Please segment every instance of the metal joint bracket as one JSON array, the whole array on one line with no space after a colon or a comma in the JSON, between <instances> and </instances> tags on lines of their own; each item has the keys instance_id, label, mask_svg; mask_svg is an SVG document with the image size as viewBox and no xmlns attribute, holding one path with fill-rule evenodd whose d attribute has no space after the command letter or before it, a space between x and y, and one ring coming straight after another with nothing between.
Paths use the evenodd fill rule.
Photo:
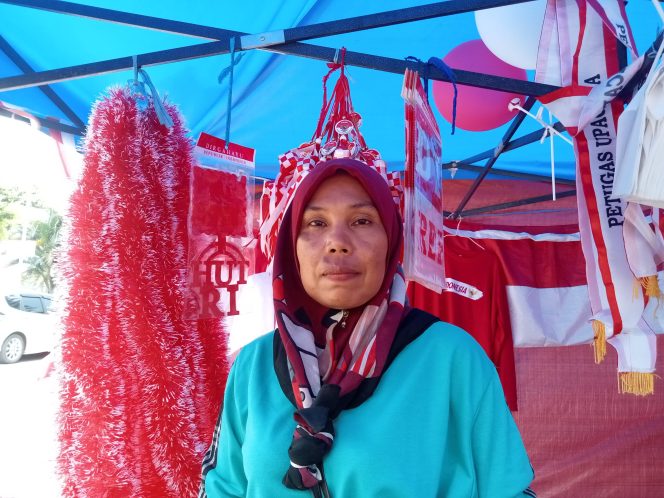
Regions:
<instances>
[{"instance_id":1,"label":"metal joint bracket","mask_svg":"<svg viewBox=\"0 0 664 498\"><path fill-rule=\"evenodd\" d=\"M285 43L285 35L284 30L276 30L278 31L273 31L256 34L242 36L240 39L240 46L242 50L258 48Z\"/></svg>"}]
</instances>

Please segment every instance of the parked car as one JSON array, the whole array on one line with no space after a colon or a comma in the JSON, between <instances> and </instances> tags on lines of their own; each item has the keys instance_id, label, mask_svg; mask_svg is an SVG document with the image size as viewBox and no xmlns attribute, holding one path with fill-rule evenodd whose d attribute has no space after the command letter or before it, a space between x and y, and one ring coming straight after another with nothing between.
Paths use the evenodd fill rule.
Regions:
<instances>
[{"instance_id":1,"label":"parked car","mask_svg":"<svg viewBox=\"0 0 664 498\"><path fill-rule=\"evenodd\" d=\"M55 343L55 322L52 310L52 296L40 293L16 293L0 296L0 363L15 363L25 354L30 354L51 351Z\"/></svg>"}]
</instances>

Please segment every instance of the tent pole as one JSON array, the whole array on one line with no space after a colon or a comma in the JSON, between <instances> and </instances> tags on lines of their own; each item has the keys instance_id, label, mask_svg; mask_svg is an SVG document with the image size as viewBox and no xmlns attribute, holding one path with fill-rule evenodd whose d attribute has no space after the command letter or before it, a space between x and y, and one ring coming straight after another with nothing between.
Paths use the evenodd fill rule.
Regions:
<instances>
[{"instance_id":1,"label":"tent pole","mask_svg":"<svg viewBox=\"0 0 664 498\"><path fill-rule=\"evenodd\" d=\"M133 65L132 55L120 58L15 76L0 78L0 92L32 87L97 75L132 69ZM460 70L455 70L456 82L460 84L520 94L540 96L556 89L559 87L534 82ZM224 40L141 54L137 55L139 66L143 67L229 53L229 41ZM422 68L419 63L410 61L347 51L345 57L345 65L378 70L402 75L406 68L417 70ZM329 62L333 60L335 48L325 47L299 43L286 43L288 44L270 46L269 50L279 53L316 59ZM429 80L449 81L448 75L429 64L428 69Z\"/></svg>"},{"instance_id":2,"label":"tent pole","mask_svg":"<svg viewBox=\"0 0 664 498\"><path fill-rule=\"evenodd\" d=\"M92 76L133 69L133 55L125 57L67 67L21 75L0 78L0 92L28 88ZM203 57L220 54L228 53L228 42L217 41L155 52L146 53L138 55L138 64L142 67Z\"/></svg>"},{"instance_id":3,"label":"tent pole","mask_svg":"<svg viewBox=\"0 0 664 498\"><path fill-rule=\"evenodd\" d=\"M516 139L512 140L505 145L502 152L505 152L516 149L534 142L541 139L543 132L542 130L536 130ZM495 149L491 149L462 160L457 162L462 163L471 164L481 160L490 158L495 154ZM556 122L552 127L559 132L565 131L565 127L560 122ZM550 176L546 178L550 180ZM446 164L451 164L451 162Z\"/></svg>"},{"instance_id":4,"label":"tent pole","mask_svg":"<svg viewBox=\"0 0 664 498\"><path fill-rule=\"evenodd\" d=\"M284 34L284 42L300 41L328 36L365 30L405 23L442 17L509 5L529 2L534 0L450 0L446 1L383 12L350 18L285 29Z\"/></svg>"},{"instance_id":5,"label":"tent pole","mask_svg":"<svg viewBox=\"0 0 664 498\"><path fill-rule=\"evenodd\" d=\"M492 168L490 173L497 175L517 178L541 182L551 183L551 178L552 177L529 173L524 173L507 170L496 168ZM464 161L453 161L442 165L443 170L448 170L452 168L456 168L461 170L481 173L485 167L471 164ZM558 184L575 186L575 180L556 178L556 183Z\"/></svg>"},{"instance_id":6,"label":"tent pole","mask_svg":"<svg viewBox=\"0 0 664 498\"><path fill-rule=\"evenodd\" d=\"M502 140L495 150L492 157L488 160L483 169L465 195L452 215L453 218L458 218L466 205L474 194L479 186L495 163L498 158L503 151L506 143L508 143L523 121L526 115L525 113L519 113L512 121ZM523 106L525 110L530 110L536 101L533 97L528 97Z\"/></svg>"},{"instance_id":7,"label":"tent pole","mask_svg":"<svg viewBox=\"0 0 664 498\"><path fill-rule=\"evenodd\" d=\"M84 132L84 128L79 128L62 123L54 119L36 116L39 122L39 124L47 128L53 129L73 135L81 136ZM0 106L0 116L10 118L29 123L30 122L29 118L16 114L9 109Z\"/></svg>"},{"instance_id":8,"label":"tent pole","mask_svg":"<svg viewBox=\"0 0 664 498\"><path fill-rule=\"evenodd\" d=\"M71 121L75 126L81 129L85 129L85 124L64 100L49 86L44 85L38 87L40 91L46 95ZM35 71L27 62L5 39L1 34L0 37L0 48L21 71L26 74L33 74Z\"/></svg>"},{"instance_id":9,"label":"tent pole","mask_svg":"<svg viewBox=\"0 0 664 498\"><path fill-rule=\"evenodd\" d=\"M282 43L297 41L335 35L458 14L515 4L531 2L535 0L450 0L350 18L285 29ZM260 37L271 38L268 34L249 35L213 27L143 15L57 0L0 0L0 2L17 6L111 22L213 40L224 40L232 36L248 36L247 40ZM251 48L257 48L261 45L253 43ZM250 48L243 44L243 48Z\"/></svg>"},{"instance_id":10,"label":"tent pole","mask_svg":"<svg viewBox=\"0 0 664 498\"><path fill-rule=\"evenodd\" d=\"M265 35L250 35L240 32L99 8L67 2L48 0L0 0L4 3L131 25L173 33L220 40L215 42L138 55L139 65L146 66L228 53L229 41L231 37L255 39ZM419 20L505 5L528 2L533 0L451 0L444 2L293 28L282 30L285 43L260 47L254 44L250 46L277 53L306 57L326 61L332 60L335 49L310 44L296 43L296 41ZM0 78L0 91L7 91L129 69L133 67L131 56L121 58L41 72L29 76ZM510 79L457 70L457 83L527 95L542 95L558 88L527 81ZM406 63L401 60L347 51L345 61L349 65L402 74L407 67L417 69L413 63ZM450 81L443 72L431 66L429 70L430 79Z\"/></svg>"}]
</instances>

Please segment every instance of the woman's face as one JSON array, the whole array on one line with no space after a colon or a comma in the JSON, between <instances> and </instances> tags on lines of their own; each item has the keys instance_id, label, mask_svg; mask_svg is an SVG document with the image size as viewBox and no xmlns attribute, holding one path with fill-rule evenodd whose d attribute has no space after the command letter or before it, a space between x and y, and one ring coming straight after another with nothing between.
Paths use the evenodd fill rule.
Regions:
<instances>
[{"instance_id":1,"label":"woman's face","mask_svg":"<svg viewBox=\"0 0 664 498\"><path fill-rule=\"evenodd\" d=\"M296 249L301 279L304 289L310 297L323 306L339 309L350 309L363 305L376 295L382 284L385 272L388 243L387 235L378 212L371 199L360 183L347 174L338 174L323 181L304 210L300 231L297 238Z\"/></svg>"}]
</instances>

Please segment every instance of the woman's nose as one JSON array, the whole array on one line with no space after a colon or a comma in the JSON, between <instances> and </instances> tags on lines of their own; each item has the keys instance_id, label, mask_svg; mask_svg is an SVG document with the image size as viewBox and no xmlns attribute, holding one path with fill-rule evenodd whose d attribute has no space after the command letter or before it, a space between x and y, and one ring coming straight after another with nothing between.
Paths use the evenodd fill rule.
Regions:
<instances>
[{"instance_id":1,"label":"woman's nose","mask_svg":"<svg viewBox=\"0 0 664 498\"><path fill-rule=\"evenodd\" d=\"M350 253L352 245L349 233L347 227L333 227L329 232L326 247L327 252L332 253Z\"/></svg>"}]
</instances>

